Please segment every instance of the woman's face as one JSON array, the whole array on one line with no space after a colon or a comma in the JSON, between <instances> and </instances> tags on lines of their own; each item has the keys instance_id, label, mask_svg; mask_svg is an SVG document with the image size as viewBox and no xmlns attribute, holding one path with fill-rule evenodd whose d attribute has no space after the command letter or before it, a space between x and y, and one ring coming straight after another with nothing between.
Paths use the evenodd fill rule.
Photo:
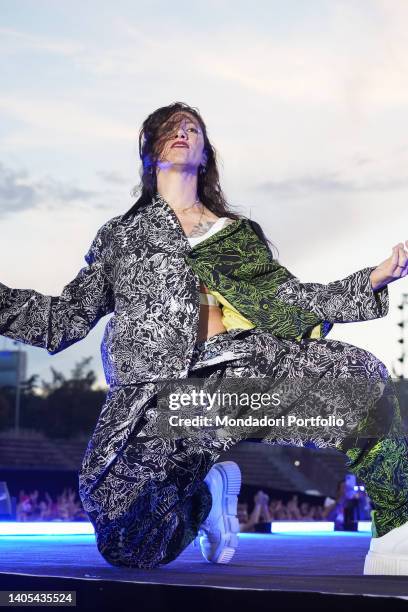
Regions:
<instances>
[{"instance_id":1,"label":"woman's face","mask_svg":"<svg viewBox=\"0 0 408 612\"><path fill-rule=\"evenodd\" d=\"M161 152L157 165L160 169L167 169L172 168L196 173L200 164L206 162L206 157L203 153L204 149L204 137L200 125L193 115L186 112L179 112L174 114L163 124L159 137L159 149ZM181 141L187 146L171 146L177 141Z\"/></svg>"}]
</instances>

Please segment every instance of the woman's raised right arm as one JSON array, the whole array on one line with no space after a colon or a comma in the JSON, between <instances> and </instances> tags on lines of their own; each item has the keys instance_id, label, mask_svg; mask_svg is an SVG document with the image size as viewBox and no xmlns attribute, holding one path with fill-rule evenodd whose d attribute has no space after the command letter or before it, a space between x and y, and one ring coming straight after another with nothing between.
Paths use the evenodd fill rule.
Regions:
<instances>
[{"instance_id":1,"label":"woman's raised right arm","mask_svg":"<svg viewBox=\"0 0 408 612\"><path fill-rule=\"evenodd\" d=\"M84 259L88 265L82 268L74 279L65 286L59 296L45 295L31 289L14 289L0 283L0 334L33 346L44 348L52 355L67 348L74 343L84 338L96 324L100 318L114 310L114 300L112 288L106 275L103 254L109 222L99 229Z\"/></svg>"}]
</instances>

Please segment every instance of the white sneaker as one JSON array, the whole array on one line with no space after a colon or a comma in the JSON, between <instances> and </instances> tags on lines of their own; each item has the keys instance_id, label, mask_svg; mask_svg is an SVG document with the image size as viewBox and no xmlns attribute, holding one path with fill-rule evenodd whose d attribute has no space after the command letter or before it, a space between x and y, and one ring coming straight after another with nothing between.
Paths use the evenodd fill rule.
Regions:
<instances>
[{"instance_id":1,"label":"white sneaker","mask_svg":"<svg viewBox=\"0 0 408 612\"><path fill-rule=\"evenodd\" d=\"M399 575L408 576L408 521L403 525L394 529L382 536L371 539L370 548L365 560L364 569L364 575Z\"/></svg>"},{"instance_id":2,"label":"white sneaker","mask_svg":"<svg viewBox=\"0 0 408 612\"><path fill-rule=\"evenodd\" d=\"M218 563L228 563L232 558L238 545L239 522L237 516L237 507L238 495L241 485L241 473L238 465L232 461L225 461L213 465L204 480L209 488L212 498L212 506L209 514L205 521L200 526L198 538L203 557L209 562Z\"/></svg>"}]
</instances>

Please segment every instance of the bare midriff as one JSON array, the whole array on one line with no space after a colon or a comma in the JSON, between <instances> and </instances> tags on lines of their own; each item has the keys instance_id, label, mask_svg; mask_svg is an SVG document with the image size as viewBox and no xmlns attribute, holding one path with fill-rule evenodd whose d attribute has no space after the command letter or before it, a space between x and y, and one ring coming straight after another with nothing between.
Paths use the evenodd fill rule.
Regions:
<instances>
[{"instance_id":1,"label":"bare midriff","mask_svg":"<svg viewBox=\"0 0 408 612\"><path fill-rule=\"evenodd\" d=\"M200 304L199 319L199 328L197 340L200 341L204 340L218 333L223 333L227 331L222 322L222 307L215 305L210 305ZM200 292L210 293L202 282L200 285Z\"/></svg>"},{"instance_id":2,"label":"bare midriff","mask_svg":"<svg viewBox=\"0 0 408 612\"><path fill-rule=\"evenodd\" d=\"M199 319L199 327L197 337L197 341L201 341L219 333L225 333L228 332L222 322L222 315L223 317L222 306L202 304L200 302ZM191 237L191 232L193 227L197 228L197 223L192 219L187 223L178 217L180 223L187 237ZM207 223L209 219L215 223L219 217L207 209L205 207L205 212ZM203 283L200 283L200 292L209 293L209 291ZM204 230L208 230L207 225Z\"/></svg>"}]
</instances>

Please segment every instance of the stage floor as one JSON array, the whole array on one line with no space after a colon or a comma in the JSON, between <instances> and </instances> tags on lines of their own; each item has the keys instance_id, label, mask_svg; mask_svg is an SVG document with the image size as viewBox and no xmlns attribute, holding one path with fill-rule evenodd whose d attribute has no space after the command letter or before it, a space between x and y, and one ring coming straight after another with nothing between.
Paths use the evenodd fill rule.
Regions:
<instances>
[{"instance_id":1,"label":"stage floor","mask_svg":"<svg viewBox=\"0 0 408 612\"><path fill-rule=\"evenodd\" d=\"M112 581L120 581L149 584L193 586L252 590L306 591L318 593L398 596L408 600L408 577L376 576L362 576L364 559L369 546L370 536L366 533L333 532L322 534L240 534L238 548L232 561L227 565L211 564L203 559L199 548L195 548L192 544L173 562L157 569L147 570L113 567L103 559L96 548L94 536L0 536L0 572L2 576L2 588L5 589L6 574Z\"/></svg>"}]
</instances>

